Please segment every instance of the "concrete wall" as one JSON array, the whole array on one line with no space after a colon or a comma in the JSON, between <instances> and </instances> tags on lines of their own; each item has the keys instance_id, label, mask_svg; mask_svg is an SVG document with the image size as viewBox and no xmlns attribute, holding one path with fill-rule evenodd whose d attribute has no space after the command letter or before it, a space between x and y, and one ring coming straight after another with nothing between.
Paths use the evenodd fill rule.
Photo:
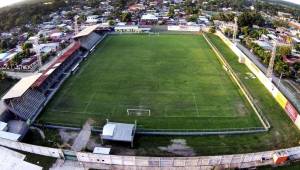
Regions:
<instances>
[{"instance_id":1,"label":"concrete wall","mask_svg":"<svg viewBox=\"0 0 300 170\"><path fill-rule=\"evenodd\" d=\"M13 149L20 150L18 151L23 151L40 155L42 155L57 158L64 158L64 155L62 150L60 149L46 147L34 145L24 143L20 142L17 142L1 138L0 139L0 145L6 147Z\"/></svg>"},{"instance_id":2,"label":"concrete wall","mask_svg":"<svg viewBox=\"0 0 300 170\"><path fill-rule=\"evenodd\" d=\"M275 85L271 80L266 77L266 76L252 61L226 37L219 31L217 31L216 35L220 37L231 50L239 57L239 61L240 61L246 65L250 70L260 81L272 95L279 105L283 108L290 118L298 128L299 130L300 128L300 117L298 111L284 95Z\"/></svg>"},{"instance_id":3,"label":"concrete wall","mask_svg":"<svg viewBox=\"0 0 300 170\"><path fill-rule=\"evenodd\" d=\"M74 152L79 162L88 163L94 163L110 165L115 165L127 167L167 167L184 168L188 167L195 168L206 168L211 169L215 167L226 168L247 168L259 166L270 165L274 165L273 158L272 160L273 154L278 151L267 151L265 152L250 153L242 154L226 155L210 156L188 157L154 157L132 156L108 155L95 154L91 153L81 152ZM45 147L17 142L4 139L0 139L0 145L13 149L27 152L56 158L60 159L64 159L64 153L67 153L71 151L60 149ZM295 161L300 159L300 147L295 147L283 150L288 154L291 161Z\"/></svg>"}]
</instances>

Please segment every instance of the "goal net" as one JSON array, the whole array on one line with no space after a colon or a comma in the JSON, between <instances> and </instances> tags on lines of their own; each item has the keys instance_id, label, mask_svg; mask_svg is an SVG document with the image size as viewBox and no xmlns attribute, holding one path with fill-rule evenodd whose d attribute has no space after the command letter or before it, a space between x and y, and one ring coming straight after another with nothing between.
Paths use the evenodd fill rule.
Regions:
<instances>
[{"instance_id":1,"label":"goal net","mask_svg":"<svg viewBox=\"0 0 300 170\"><path fill-rule=\"evenodd\" d=\"M130 115L137 116L151 116L151 112L150 109L127 109L127 112L128 116L132 116Z\"/></svg>"}]
</instances>

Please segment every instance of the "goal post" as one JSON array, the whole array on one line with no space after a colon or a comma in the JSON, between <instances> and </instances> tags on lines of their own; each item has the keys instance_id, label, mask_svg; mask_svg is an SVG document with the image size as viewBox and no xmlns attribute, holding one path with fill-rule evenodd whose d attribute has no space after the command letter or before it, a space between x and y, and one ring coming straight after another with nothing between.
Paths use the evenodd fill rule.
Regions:
<instances>
[{"instance_id":1,"label":"goal post","mask_svg":"<svg viewBox=\"0 0 300 170\"><path fill-rule=\"evenodd\" d=\"M151 116L151 110L149 109L127 109L127 115L129 116L133 115L134 116Z\"/></svg>"}]
</instances>

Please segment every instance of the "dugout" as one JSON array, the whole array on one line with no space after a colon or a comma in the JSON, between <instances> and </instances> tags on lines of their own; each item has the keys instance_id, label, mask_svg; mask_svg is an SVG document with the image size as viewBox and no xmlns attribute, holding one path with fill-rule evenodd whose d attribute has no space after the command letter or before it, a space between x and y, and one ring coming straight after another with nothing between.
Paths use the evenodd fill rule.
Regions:
<instances>
[{"instance_id":1,"label":"dugout","mask_svg":"<svg viewBox=\"0 0 300 170\"><path fill-rule=\"evenodd\" d=\"M131 147L133 147L133 143L136 129L136 123L134 124L129 124L112 122L106 121L108 122L104 125L101 137L102 145L104 142L104 140L112 141L125 142L129 142L131 143Z\"/></svg>"}]
</instances>

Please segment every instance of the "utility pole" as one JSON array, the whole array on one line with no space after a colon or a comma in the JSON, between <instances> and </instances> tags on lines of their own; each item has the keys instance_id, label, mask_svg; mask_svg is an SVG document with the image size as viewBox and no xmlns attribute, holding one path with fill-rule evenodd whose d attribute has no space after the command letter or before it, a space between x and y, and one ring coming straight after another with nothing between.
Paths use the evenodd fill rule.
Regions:
<instances>
[{"instance_id":1,"label":"utility pole","mask_svg":"<svg viewBox=\"0 0 300 170\"><path fill-rule=\"evenodd\" d=\"M234 18L235 23L234 28L233 38L233 42L236 43L237 36L238 32L238 18L236 15Z\"/></svg>"},{"instance_id":2,"label":"utility pole","mask_svg":"<svg viewBox=\"0 0 300 170\"><path fill-rule=\"evenodd\" d=\"M37 56L38 68L40 69L42 66L42 59L40 49L39 43L39 39L36 39L35 42L35 51Z\"/></svg>"},{"instance_id":3,"label":"utility pole","mask_svg":"<svg viewBox=\"0 0 300 170\"><path fill-rule=\"evenodd\" d=\"M75 34L76 36L79 32L78 20L79 16L77 14L74 18L75 22Z\"/></svg>"},{"instance_id":4,"label":"utility pole","mask_svg":"<svg viewBox=\"0 0 300 170\"><path fill-rule=\"evenodd\" d=\"M274 40L274 44L273 46L272 53L268 68L266 76L270 79L272 79L272 77L274 65L275 60L276 56L276 52L278 43L277 40Z\"/></svg>"}]
</instances>

